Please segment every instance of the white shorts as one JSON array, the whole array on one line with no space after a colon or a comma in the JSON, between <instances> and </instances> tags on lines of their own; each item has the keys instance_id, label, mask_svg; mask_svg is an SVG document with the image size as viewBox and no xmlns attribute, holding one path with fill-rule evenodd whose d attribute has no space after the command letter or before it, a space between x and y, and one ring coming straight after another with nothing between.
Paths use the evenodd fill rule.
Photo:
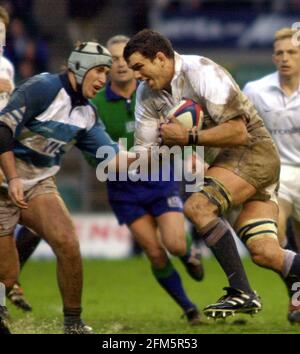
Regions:
<instances>
[{"instance_id":1,"label":"white shorts","mask_svg":"<svg viewBox=\"0 0 300 354\"><path fill-rule=\"evenodd\" d=\"M287 201L293 205L293 211L292 215L296 220L300 222L300 167L298 167L287 165L281 165L280 182L280 186L278 194L279 198L283 199Z\"/></svg>"}]
</instances>

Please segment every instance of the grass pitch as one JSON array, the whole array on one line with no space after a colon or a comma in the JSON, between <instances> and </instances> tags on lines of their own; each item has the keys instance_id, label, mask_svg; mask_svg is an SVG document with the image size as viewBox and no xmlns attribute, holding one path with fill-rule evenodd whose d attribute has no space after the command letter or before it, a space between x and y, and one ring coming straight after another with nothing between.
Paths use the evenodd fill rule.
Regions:
<instances>
[{"instance_id":1,"label":"grass pitch","mask_svg":"<svg viewBox=\"0 0 300 354\"><path fill-rule=\"evenodd\" d=\"M95 260L84 260L84 268L83 317L86 323L92 326L96 333L110 334L139 333L157 334L170 333L184 334L219 333L300 333L300 325L290 325L286 319L288 300L285 288L279 277L271 272L258 267L246 259L244 263L253 287L259 292L263 301L263 311L254 317L242 315L216 321L203 318L204 324L194 327L189 326L184 318L181 318L182 311L156 282L151 273L148 261L143 257L117 261ZM56 267L54 261L31 261L26 266L20 278L27 297L33 307L33 313L25 314L15 308L7 302L12 318L11 328L14 333L62 333L61 301L56 281ZM215 302L223 293L221 289L226 285L225 277L214 259L204 259L206 273L203 281L198 283L189 278L182 266L177 260L172 260L181 274L184 285L191 299L202 309L205 305ZM247 324L235 324L237 319L245 319Z\"/></svg>"}]
</instances>

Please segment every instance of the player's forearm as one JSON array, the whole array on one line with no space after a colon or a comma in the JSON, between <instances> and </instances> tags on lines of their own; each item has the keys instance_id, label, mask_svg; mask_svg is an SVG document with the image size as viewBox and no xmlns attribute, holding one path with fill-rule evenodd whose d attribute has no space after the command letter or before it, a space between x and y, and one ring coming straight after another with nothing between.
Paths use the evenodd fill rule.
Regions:
<instances>
[{"instance_id":1,"label":"player's forearm","mask_svg":"<svg viewBox=\"0 0 300 354\"><path fill-rule=\"evenodd\" d=\"M209 146L216 147L227 147L247 144L249 137L246 126L242 118L237 118L224 123L215 127L209 129L201 130L197 132L198 136L198 141L197 145Z\"/></svg>"},{"instance_id":2,"label":"player's forearm","mask_svg":"<svg viewBox=\"0 0 300 354\"><path fill-rule=\"evenodd\" d=\"M8 151L6 152L1 154L0 157L0 161L1 167L5 176L7 180L8 181L14 178L18 177L15 161L14 153L12 151Z\"/></svg>"}]
</instances>

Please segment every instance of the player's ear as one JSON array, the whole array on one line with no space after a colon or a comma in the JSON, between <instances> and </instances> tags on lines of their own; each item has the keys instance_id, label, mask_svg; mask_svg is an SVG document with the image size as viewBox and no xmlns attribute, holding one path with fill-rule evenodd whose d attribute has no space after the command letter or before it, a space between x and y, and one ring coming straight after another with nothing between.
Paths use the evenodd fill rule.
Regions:
<instances>
[{"instance_id":1,"label":"player's ear","mask_svg":"<svg viewBox=\"0 0 300 354\"><path fill-rule=\"evenodd\" d=\"M167 58L164 53L159 51L158 53L157 51L156 58L162 63L164 63L165 62Z\"/></svg>"}]
</instances>

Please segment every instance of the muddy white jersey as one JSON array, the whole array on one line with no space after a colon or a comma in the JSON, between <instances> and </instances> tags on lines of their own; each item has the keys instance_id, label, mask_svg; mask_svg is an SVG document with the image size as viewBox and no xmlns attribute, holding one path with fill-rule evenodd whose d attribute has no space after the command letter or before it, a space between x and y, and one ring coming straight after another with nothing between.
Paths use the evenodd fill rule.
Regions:
<instances>
[{"instance_id":1,"label":"muddy white jersey","mask_svg":"<svg viewBox=\"0 0 300 354\"><path fill-rule=\"evenodd\" d=\"M137 151L141 147L147 147L158 144L160 116L166 117L170 109L182 99L191 99L200 104L204 112L204 118L203 129L212 127L223 123L231 119L242 116L245 120L248 132L263 126L263 121L258 115L253 105L242 92L229 73L223 68L211 60L202 56L190 55L180 55L175 52L175 72L171 84L171 93L165 90L152 90L146 82L141 83L137 91L136 106L135 110L136 122L135 143Z\"/></svg>"}]
</instances>

